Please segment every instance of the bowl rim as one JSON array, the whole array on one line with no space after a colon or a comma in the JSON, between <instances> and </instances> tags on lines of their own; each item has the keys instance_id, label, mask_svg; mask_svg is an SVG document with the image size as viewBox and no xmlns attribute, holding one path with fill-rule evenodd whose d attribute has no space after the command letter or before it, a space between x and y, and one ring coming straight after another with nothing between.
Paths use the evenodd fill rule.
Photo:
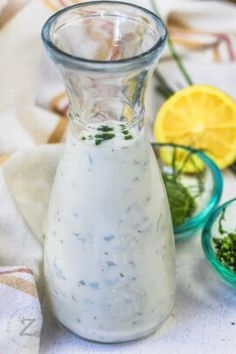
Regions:
<instances>
[{"instance_id":1,"label":"bowl rim","mask_svg":"<svg viewBox=\"0 0 236 354\"><path fill-rule=\"evenodd\" d=\"M197 156L204 162L204 164L208 166L212 175L213 181L213 186L210 199L209 199L207 204L205 208L198 213L192 217L188 218L184 223L174 228L174 232L176 239L181 238L181 234L191 230L199 228L207 219L217 205L221 197L223 188L223 178L221 172L217 166L211 158L210 158L202 151L189 146L179 145L181 144L167 143L160 143L152 143L153 146L164 147L170 146L180 148L188 151L192 151Z\"/></svg>"},{"instance_id":2,"label":"bowl rim","mask_svg":"<svg viewBox=\"0 0 236 354\"><path fill-rule=\"evenodd\" d=\"M214 268L216 270L225 278L229 281L235 281L236 279L236 273L235 273L226 267L220 262L216 256L216 255L211 243L212 235L211 230L214 223L216 219L222 212L225 209L234 202L236 202L236 197L234 197L221 205L212 213L205 226L202 232L202 237L201 241L202 243L202 247L207 259L209 262Z\"/></svg>"}]
</instances>

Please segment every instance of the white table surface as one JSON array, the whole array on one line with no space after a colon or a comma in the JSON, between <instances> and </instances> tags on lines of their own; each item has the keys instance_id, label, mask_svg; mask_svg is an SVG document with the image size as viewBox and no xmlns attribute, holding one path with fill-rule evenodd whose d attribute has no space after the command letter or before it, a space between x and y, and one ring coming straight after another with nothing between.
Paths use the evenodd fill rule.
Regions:
<instances>
[{"instance_id":1,"label":"white table surface","mask_svg":"<svg viewBox=\"0 0 236 354\"><path fill-rule=\"evenodd\" d=\"M191 239L176 244L177 274L176 305L173 313L159 331L145 339L130 343L120 344L97 344L82 340L56 324L55 320L46 312L42 333L40 354L69 354L80 353L93 354L97 353L130 354L236 354L236 291L223 283L215 274L207 263L201 247L200 233ZM224 174L224 190L222 201L236 197L236 177L229 172Z\"/></svg>"}]
</instances>

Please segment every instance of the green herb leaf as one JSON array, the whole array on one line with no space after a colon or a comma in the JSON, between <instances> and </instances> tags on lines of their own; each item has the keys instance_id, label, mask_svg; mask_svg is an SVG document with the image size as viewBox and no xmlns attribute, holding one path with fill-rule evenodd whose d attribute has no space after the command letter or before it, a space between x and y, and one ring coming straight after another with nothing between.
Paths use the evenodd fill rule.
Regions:
<instances>
[{"instance_id":1,"label":"green herb leaf","mask_svg":"<svg viewBox=\"0 0 236 354\"><path fill-rule=\"evenodd\" d=\"M162 171L163 178L165 185L170 206L173 224L175 228L176 227L184 223L193 214L196 209L197 205L197 198L203 193L204 189L204 184L203 180L204 172L199 170L194 161L193 156L196 150L190 150L186 155L181 163L182 164L177 164L177 152L178 148L173 145L173 151L172 158L170 166L171 168L169 173ZM185 165L191 162L195 168L196 166L196 171L195 175L197 182L197 186L185 186L181 181L181 177L184 173ZM163 148L165 144L161 147Z\"/></svg>"},{"instance_id":2,"label":"green herb leaf","mask_svg":"<svg viewBox=\"0 0 236 354\"><path fill-rule=\"evenodd\" d=\"M129 131L128 130L124 130L121 132L125 135L128 135L129 133Z\"/></svg>"},{"instance_id":3,"label":"green herb leaf","mask_svg":"<svg viewBox=\"0 0 236 354\"><path fill-rule=\"evenodd\" d=\"M95 145L99 145L103 142L111 139L115 137L115 134L107 132L103 132L105 133L97 134L95 136Z\"/></svg>"},{"instance_id":4,"label":"green herb leaf","mask_svg":"<svg viewBox=\"0 0 236 354\"><path fill-rule=\"evenodd\" d=\"M115 134L109 133L104 133L102 134L96 134L95 137L96 138L104 140L109 140L115 137Z\"/></svg>"},{"instance_id":5,"label":"green herb leaf","mask_svg":"<svg viewBox=\"0 0 236 354\"><path fill-rule=\"evenodd\" d=\"M95 141L95 145L99 145L104 141L100 139L96 139Z\"/></svg>"},{"instance_id":6,"label":"green herb leaf","mask_svg":"<svg viewBox=\"0 0 236 354\"><path fill-rule=\"evenodd\" d=\"M127 135L123 137L125 138L123 139L128 140L133 139L133 136L131 135Z\"/></svg>"},{"instance_id":7,"label":"green herb leaf","mask_svg":"<svg viewBox=\"0 0 236 354\"><path fill-rule=\"evenodd\" d=\"M108 125L104 125L97 128L98 131L106 132L110 132L115 130L114 129L113 127L106 126Z\"/></svg>"},{"instance_id":8,"label":"green herb leaf","mask_svg":"<svg viewBox=\"0 0 236 354\"><path fill-rule=\"evenodd\" d=\"M170 175L163 174L163 177L165 185L170 206L172 218L173 223L174 227L178 226L184 223L186 219L192 215L196 208L196 203L194 198L183 184L175 179Z\"/></svg>"}]
</instances>

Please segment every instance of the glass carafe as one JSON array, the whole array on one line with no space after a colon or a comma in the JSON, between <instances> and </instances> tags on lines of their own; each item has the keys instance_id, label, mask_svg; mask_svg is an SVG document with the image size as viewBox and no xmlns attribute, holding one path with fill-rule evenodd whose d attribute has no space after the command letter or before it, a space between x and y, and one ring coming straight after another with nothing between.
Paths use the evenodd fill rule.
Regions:
<instances>
[{"instance_id":1,"label":"glass carafe","mask_svg":"<svg viewBox=\"0 0 236 354\"><path fill-rule=\"evenodd\" d=\"M58 166L50 202L45 244L45 277L53 313L59 322L78 335L93 341L106 342L119 342L137 339L155 331L171 313L174 305L175 281L175 259L173 234L168 203L157 163L145 131L144 102L146 86L166 41L166 29L160 18L143 8L125 3L100 1L71 6L57 13L45 23L42 33L43 41L52 59L57 65L63 77L69 100L69 127L63 155Z\"/></svg>"}]
</instances>

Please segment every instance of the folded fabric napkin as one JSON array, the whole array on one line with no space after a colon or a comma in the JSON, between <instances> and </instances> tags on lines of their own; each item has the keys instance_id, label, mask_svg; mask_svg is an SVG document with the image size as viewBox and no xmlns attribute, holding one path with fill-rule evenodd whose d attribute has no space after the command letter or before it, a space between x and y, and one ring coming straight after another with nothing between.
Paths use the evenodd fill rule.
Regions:
<instances>
[{"instance_id":1,"label":"folded fabric napkin","mask_svg":"<svg viewBox=\"0 0 236 354\"><path fill-rule=\"evenodd\" d=\"M37 144L40 144L55 140L60 140L61 116L53 112L41 105L37 105L37 92L41 77L45 76L40 71L40 66L43 50L40 35L41 28L43 24L52 12L42 1L36 0L34 1L12 1L2 10L2 17L5 13L4 9L9 8L9 18L7 22L4 18L4 22L0 28L0 46L1 50L0 63L0 122L1 126L0 133L0 156L7 157L13 152L32 147ZM10 4L14 2L14 11L10 14ZM42 96L39 95L39 101L44 96L45 90L40 90ZM54 84L56 80L51 79ZM0 25L1 23L1 13L0 15Z\"/></svg>"},{"instance_id":2,"label":"folded fabric napkin","mask_svg":"<svg viewBox=\"0 0 236 354\"><path fill-rule=\"evenodd\" d=\"M39 349L39 344L42 321L42 317L40 307L37 291L32 272L29 268L21 266L23 267L0 267L0 354L11 354L15 353L26 354L37 354Z\"/></svg>"}]
</instances>

